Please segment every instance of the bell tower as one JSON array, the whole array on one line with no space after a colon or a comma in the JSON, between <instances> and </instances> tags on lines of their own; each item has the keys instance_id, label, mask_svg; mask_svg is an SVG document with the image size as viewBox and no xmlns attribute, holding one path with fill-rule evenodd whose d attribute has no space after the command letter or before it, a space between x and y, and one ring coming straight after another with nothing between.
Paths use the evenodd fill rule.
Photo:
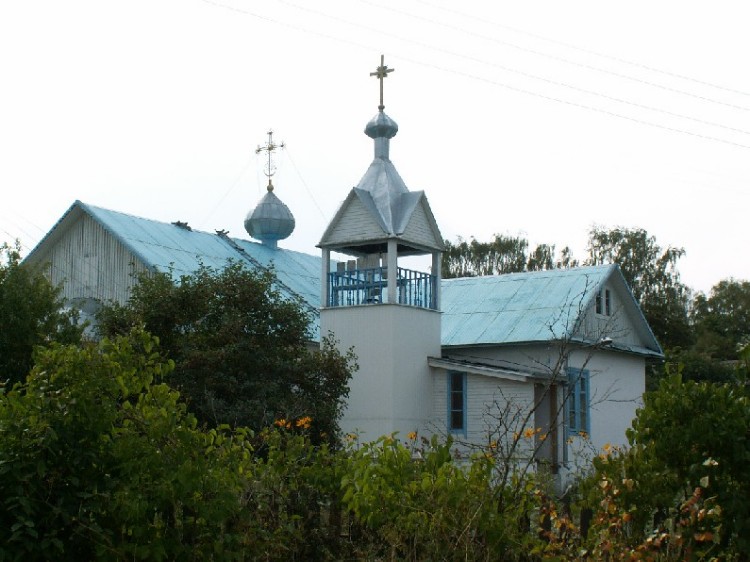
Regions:
<instances>
[{"instance_id":1,"label":"bell tower","mask_svg":"<svg viewBox=\"0 0 750 562\"><path fill-rule=\"evenodd\" d=\"M411 431L426 431L432 412L432 383L427 358L440 356L440 258L443 247L443 239L423 191L409 191L390 159L389 144L398 131L397 123L384 113L383 82L393 70L386 66L381 55L381 63L372 74L380 81L380 101L377 114L367 123L364 133L374 141L374 159L358 184L349 193L324 233L319 244L323 257L321 317L321 334L333 333L343 351L353 347L358 359L359 369L350 383L350 396L341 424L343 432L358 432L363 440L371 440L398 431L402 436ZM431 255L431 269L426 272L411 270L398 265L402 257ZM352 258L338 262L332 271L331 251Z\"/></svg>"}]
</instances>

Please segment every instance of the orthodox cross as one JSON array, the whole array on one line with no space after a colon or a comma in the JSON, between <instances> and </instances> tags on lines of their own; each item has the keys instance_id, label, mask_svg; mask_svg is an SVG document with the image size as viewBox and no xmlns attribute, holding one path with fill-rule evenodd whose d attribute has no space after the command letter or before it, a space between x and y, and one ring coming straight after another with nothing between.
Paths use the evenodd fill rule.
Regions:
<instances>
[{"instance_id":1,"label":"orthodox cross","mask_svg":"<svg viewBox=\"0 0 750 562\"><path fill-rule=\"evenodd\" d=\"M272 161L272 153L278 148L284 148L285 144L283 142L279 144L274 144L272 137L273 133L270 129L267 134L268 136L268 142L263 146L259 145L255 151L256 155L262 152L267 152L267 163L264 173L270 179L267 187L268 191L273 191L273 187L271 177L275 174L276 169Z\"/></svg>"},{"instance_id":2,"label":"orthodox cross","mask_svg":"<svg viewBox=\"0 0 750 562\"><path fill-rule=\"evenodd\" d=\"M370 76L374 76L379 79L380 85L380 104L378 107L381 112L384 109L383 98L383 82L384 78L387 78L387 75L396 69L388 68L384 63L384 55L381 55L381 64L377 68L375 72L370 73Z\"/></svg>"}]
</instances>

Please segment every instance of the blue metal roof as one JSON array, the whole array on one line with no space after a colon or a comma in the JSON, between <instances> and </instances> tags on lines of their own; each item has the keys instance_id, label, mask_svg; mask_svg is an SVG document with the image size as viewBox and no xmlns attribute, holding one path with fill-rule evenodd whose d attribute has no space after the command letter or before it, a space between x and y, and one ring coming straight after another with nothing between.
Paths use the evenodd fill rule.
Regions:
<instances>
[{"instance_id":1,"label":"blue metal roof","mask_svg":"<svg viewBox=\"0 0 750 562\"><path fill-rule=\"evenodd\" d=\"M315 339L319 339L319 316L321 261L320 257L290 250L274 249L263 244L190 229L172 224L151 220L76 202L81 207L149 267L163 272L172 271L176 277L193 273L203 265L219 270L225 267L229 260L246 264L252 267L273 268L277 276L279 290L289 298L301 298L304 304L313 313L311 330Z\"/></svg>"},{"instance_id":2,"label":"blue metal roof","mask_svg":"<svg viewBox=\"0 0 750 562\"><path fill-rule=\"evenodd\" d=\"M443 280L441 286L442 346L492 345L542 342L574 336L577 321L605 281L613 276L629 292L646 347L639 351L660 356L661 350L616 264L597 266ZM96 207L76 201L37 247L41 246L74 211L87 213L142 261L147 267L164 272L171 271L177 276L192 274L203 265L220 270L231 260L253 267L271 268L276 272L278 289L289 298L300 299L312 314L311 336L319 340L319 317L322 264L319 256L283 249L276 249L260 243L229 237L222 233L209 233Z\"/></svg>"},{"instance_id":3,"label":"blue metal roof","mask_svg":"<svg viewBox=\"0 0 750 562\"><path fill-rule=\"evenodd\" d=\"M441 293L442 325L442 344L449 346L521 343L547 341L572 336L578 318L603 282L617 269L616 265L599 266L452 279L443 280Z\"/></svg>"}]
</instances>

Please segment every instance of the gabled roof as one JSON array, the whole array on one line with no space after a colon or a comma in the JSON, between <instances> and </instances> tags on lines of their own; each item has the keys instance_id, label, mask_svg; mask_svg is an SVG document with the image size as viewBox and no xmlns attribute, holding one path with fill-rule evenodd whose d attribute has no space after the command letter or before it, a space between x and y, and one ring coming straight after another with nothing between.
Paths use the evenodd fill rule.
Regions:
<instances>
[{"instance_id":1,"label":"gabled roof","mask_svg":"<svg viewBox=\"0 0 750 562\"><path fill-rule=\"evenodd\" d=\"M662 351L640 310L617 265L596 266L443 280L441 288L442 330L442 345L450 346L523 344L567 339L585 342L580 330L582 318L605 283L616 285L623 297L624 313L634 327L639 345L629 347L627 351L648 355L661 356Z\"/></svg>"},{"instance_id":2,"label":"gabled roof","mask_svg":"<svg viewBox=\"0 0 750 562\"><path fill-rule=\"evenodd\" d=\"M596 294L605 283L613 284L624 297L625 311L636 331L639 345L620 349L645 355L662 356L662 351L616 264L600 266L441 280L442 346L501 345L546 342L567 338L576 341L580 337L576 331L584 311L591 306ZM27 257L26 261L33 264L43 260L44 249L61 237L67 229L84 215L91 217L151 270L172 271L178 277L195 271L202 265L221 270L230 259L254 267L273 268L277 276L279 290L290 298L298 298L314 313L312 330L315 338L319 336L319 321L321 260L319 256L283 249L275 249L259 243L190 229L185 225L165 223L105 209L76 201Z\"/></svg>"},{"instance_id":3,"label":"gabled roof","mask_svg":"<svg viewBox=\"0 0 750 562\"><path fill-rule=\"evenodd\" d=\"M217 269L224 268L229 260L246 264L251 267L273 268L279 281L278 289L289 298L299 298L313 314L313 330L317 339L320 293L321 258L300 252L272 248L262 244L234 238L218 233L214 234L191 229L185 225L181 226L147 219L90 205L76 201L25 259L30 263L36 263L44 247L55 242L70 226L85 214L92 218L131 252L149 269L165 272L172 270L176 277L193 273L203 265Z\"/></svg>"},{"instance_id":4,"label":"gabled roof","mask_svg":"<svg viewBox=\"0 0 750 562\"><path fill-rule=\"evenodd\" d=\"M443 240L424 191L406 192L392 198L387 218L390 222L386 225L386 217L378 208L371 192L358 188L353 188L336 213L323 235L318 245L353 255L362 255L387 251L386 243L389 238L398 238L399 255L413 255L443 249Z\"/></svg>"}]
</instances>

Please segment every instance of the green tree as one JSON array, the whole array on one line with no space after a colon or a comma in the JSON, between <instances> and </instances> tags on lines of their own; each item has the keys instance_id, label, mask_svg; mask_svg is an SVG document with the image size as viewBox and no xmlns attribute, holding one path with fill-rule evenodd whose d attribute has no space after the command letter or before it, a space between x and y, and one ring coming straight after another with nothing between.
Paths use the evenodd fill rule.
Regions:
<instances>
[{"instance_id":1,"label":"green tree","mask_svg":"<svg viewBox=\"0 0 750 562\"><path fill-rule=\"evenodd\" d=\"M243 518L241 498L247 487L244 475L250 468L250 447L245 431L231 432L225 429L201 431L174 391L157 381L173 367L156 352L155 341L141 331L127 337L79 347L56 345L38 353L38 362L26 382L0 397L0 560L108 560L239 559L240 544L251 518Z\"/></svg>"},{"instance_id":2,"label":"green tree","mask_svg":"<svg viewBox=\"0 0 750 562\"><path fill-rule=\"evenodd\" d=\"M697 334L696 350L718 360L737 360L740 346L750 341L750 282L731 279L721 281L712 288L708 296L701 293L696 296L693 304L692 317Z\"/></svg>"},{"instance_id":3,"label":"green tree","mask_svg":"<svg viewBox=\"0 0 750 562\"><path fill-rule=\"evenodd\" d=\"M736 369L732 362L717 359L715 355L715 347L706 345L712 336L698 334L696 344L685 350L681 349L671 350L666 354L666 363L672 368L680 368L683 380L702 381L724 383L736 381ZM657 384L649 385L649 390L654 390ZM657 376L655 382L657 383L661 376Z\"/></svg>"},{"instance_id":4,"label":"green tree","mask_svg":"<svg viewBox=\"0 0 750 562\"><path fill-rule=\"evenodd\" d=\"M58 288L52 286L44 276L28 268L21 263L19 243L14 246L3 244L0 248L0 381L6 381L9 387L15 383L24 381L33 364L32 354L35 347L55 341L63 343L74 343L80 341L82 329L77 322L77 313L71 309L66 310Z\"/></svg>"},{"instance_id":5,"label":"green tree","mask_svg":"<svg viewBox=\"0 0 750 562\"><path fill-rule=\"evenodd\" d=\"M720 558L750 552L750 506L746 500L750 495L750 396L745 384L684 381L679 374L669 374L661 382L658 390L647 393L629 435L631 449L619 456L595 458L596 473L591 480L595 506L601 501L602 483L607 481L617 488L612 495L613 512L628 514L628 541L631 545L665 533L687 553L702 551ZM739 380L746 380L747 372L738 372ZM675 532L677 526L686 530L682 533Z\"/></svg>"},{"instance_id":6,"label":"green tree","mask_svg":"<svg viewBox=\"0 0 750 562\"><path fill-rule=\"evenodd\" d=\"M170 274L160 273L142 276L127 304L104 307L99 317L99 328L104 335L121 334L140 324L159 338L163 349L175 362L175 370L168 382L179 390L200 422L213 426L224 424L249 427L258 430L279 419L294 420L310 416L316 434L334 438L338 429L338 421L348 390L348 383L354 363L351 354L343 356L337 352L332 341L325 338L321 349L311 350L309 329L311 317L299 303L285 299L274 287L274 278L271 272L250 271L235 263L220 271L204 268L175 282Z\"/></svg>"},{"instance_id":7,"label":"green tree","mask_svg":"<svg viewBox=\"0 0 750 562\"><path fill-rule=\"evenodd\" d=\"M681 282L677 266L678 259L684 255L684 248L668 247L664 249L657 243L655 237L650 235L643 229L616 228L609 230L594 226L589 233L587 265L597 265L609 263L617 263L658 340L665 349L680 347L686 348L691 345L693 338L688 316L688 309L690 294L688 287Z\"/></svg>"},{"instance_id":8,"label":"green tree","mask_svg":"<svg viewBox=\"0 0 750 562\"><path fill-rule=\"evenodd\" d=\"M578 264L572 257L570 249L566 247L562 250L560 258L556 260L555 245L540 244L530 251L528 241L524 238L496 234L493 240L486 242L481 242L473 238L468 242L460 237L455 244L446 240L442 261L442 277L447 278L501 274L527 271L544 270L562 267L573 267Z\"/></svg>"}]
</instances>

